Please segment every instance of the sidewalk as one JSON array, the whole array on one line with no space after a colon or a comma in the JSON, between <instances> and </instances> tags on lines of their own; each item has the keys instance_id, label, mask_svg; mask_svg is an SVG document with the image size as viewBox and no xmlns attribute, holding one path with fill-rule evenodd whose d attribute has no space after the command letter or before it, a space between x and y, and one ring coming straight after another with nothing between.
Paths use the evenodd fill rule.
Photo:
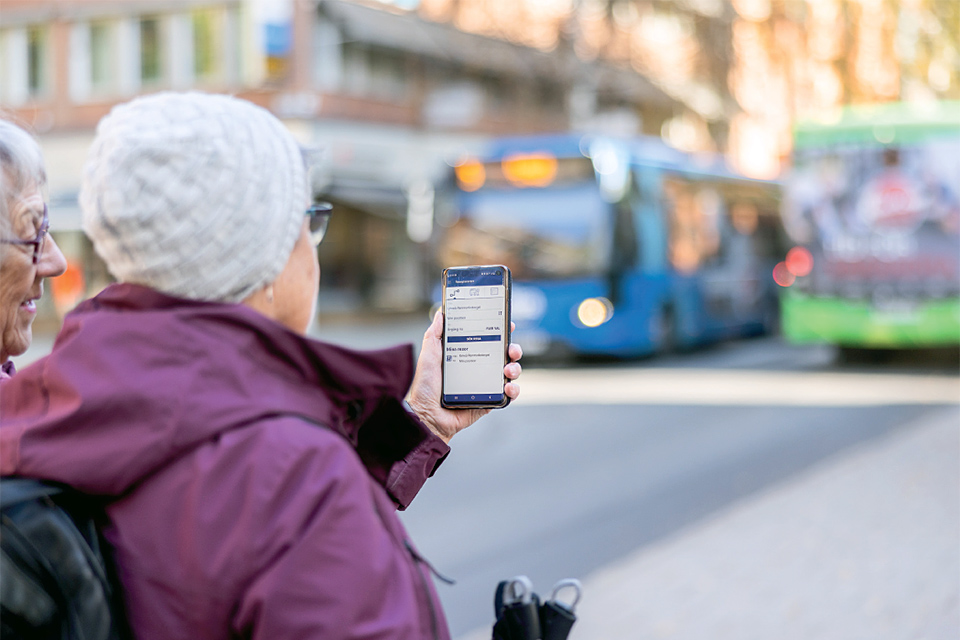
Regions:
<instances>
[{"instance_id":1,"label":"sidewalk","mask_svg":"<svg viewBox=\"0 0 960 640\"><path fill-rule=\"evenodd\" d=\"M897 434L828 461L790 481L730 507L706 521L583 578L584 592L571 640L655 639L710 640L957 640L960 636L960 406L934 413ZM490 630L480 629L460 640L489 640Z\"/></svg>"}]
</instances>

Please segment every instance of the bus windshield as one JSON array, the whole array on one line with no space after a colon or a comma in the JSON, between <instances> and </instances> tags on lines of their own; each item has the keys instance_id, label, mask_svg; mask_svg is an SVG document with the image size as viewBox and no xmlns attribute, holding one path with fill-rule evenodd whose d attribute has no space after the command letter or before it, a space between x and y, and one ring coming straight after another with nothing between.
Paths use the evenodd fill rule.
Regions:
<instances>
[{"instance_id":1,"label":"bus windshield","mask_svg":"<svg viewBox=\"0 0 960 640\"><path fill-rule=\"evenodd\" d=\"M611 240L610 205L603 200L596 182L581 183L541 188L484 188L471 192L461 192L458 196L458 217L446 234L440 252L443 262L450 265L473 264L506 264L517 278L555 279L599 274L606 268Z\"/></svg>"}]
</instances>

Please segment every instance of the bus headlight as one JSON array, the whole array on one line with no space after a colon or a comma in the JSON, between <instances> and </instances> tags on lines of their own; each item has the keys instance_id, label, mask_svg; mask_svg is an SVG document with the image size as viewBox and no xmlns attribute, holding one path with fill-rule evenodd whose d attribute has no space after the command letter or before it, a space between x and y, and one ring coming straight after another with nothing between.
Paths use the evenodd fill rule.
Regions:
<instances>
[{"instance_id":1,"label":"bus headlight","mask_svg":"<svg viewBox=\"0 0 960 640\"><path fill-rule=\"evenodd\" d=\"M608 299L600 297L588 298L580 303L577 309L577 318L584 326L592 328L603 324L612 318L614 309L612 304Z\"/></svg>"}]
</instances>

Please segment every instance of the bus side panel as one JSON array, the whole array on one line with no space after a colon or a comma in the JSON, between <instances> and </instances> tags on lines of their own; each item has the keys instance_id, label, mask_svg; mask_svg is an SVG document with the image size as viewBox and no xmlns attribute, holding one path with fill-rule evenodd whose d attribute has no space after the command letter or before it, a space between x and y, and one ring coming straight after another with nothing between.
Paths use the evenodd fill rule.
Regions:
<instances>
[{"instance_id":1,"label":"bus side panel","mask_svg":"<svg viewBox=\"0 0 960 640\"><path fill-rule=\"evenodd\" d=\"M514 308L523 310L531 299L538 301L531 306L539 307L536 317L523 313L515 314L517 325L515 338L528 354L535 355L549 355L549 350L561 355L574 354L631 357L651 354L659 350L651 329L655 326L656 315L671 297L669 278L665 275L647 275L632 273L625 275L619 287L619 300L612 304L612 314L607 322L595 327L587 327L578 319L578 309L583 301L592 298L600 298L609 301L611 283L605 278L592 278L567 281L540 281L516 283L514 289Z\"/></svg>"},{"instance_id":2,"label":"bus side panel","mask_svg":"<svg viewBox=\"0 0 960 640\"><path fill-rule=\"evenodd\" d=\"M889 348L908 346L921 347L960 345L960 299L948 299L924 302L915 306L879 311L869 302L834 298L817 298L789 291L783 297L783 334L789 341L797 343L829 343L843 346Z\"/></svg>"},{"instance_id":3,"label":"bus side panel","mask_svg":"<svg viewBox=\"0 0 960 640\"><path fill-rule=\"evenodd\" d=\"M651 274L632 272L624 275L618 286L618 295L612 294L610 281L602 277L564 281L516 282L514 289L514 311L517 328L515 338L530 356L575 354L632 357L649 355L678 348L684 349L704 345L716 340L742 334L749 323L731 324L726 318L712 318L705 303L699 276L663 273ZM585 299L614 297L611 319L596 327L585 326L578 318L578 308ZM525 312L531 307L537 307L535 315Z\"/></svg>"}]
</instances>

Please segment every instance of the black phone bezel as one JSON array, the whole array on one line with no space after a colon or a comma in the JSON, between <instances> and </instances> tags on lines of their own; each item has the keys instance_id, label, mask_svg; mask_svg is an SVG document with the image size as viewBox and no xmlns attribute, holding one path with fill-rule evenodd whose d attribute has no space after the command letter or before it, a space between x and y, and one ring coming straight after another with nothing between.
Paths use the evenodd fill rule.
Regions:
<instances>
[{"instance_id":1,"label":"black phone bezel","mask_svg":"<svg viewBox=\"0 0 960 640\"><path fill-rule=\"evenodd\" d=\"M504 270L505 301L505 310L503 366L510 362L509 355L509 347L512 335L511 321L512 293L512 274L508 266L497 264L492 265L475 265L444 268L441 275L441 301L443 316L441 344L442 349L441 364L441 383L440 400L441 406L448 409L499 408L507 407L511 400L504 391L502 400L494 402L479 402L449 403L444 400L445 370L445 357L447 345L446 338L446 324L447 276L450 271L475 270L497 268ZM503 381L504 385L509 381L504 375Z\"/></svg>"}]
</instances>

